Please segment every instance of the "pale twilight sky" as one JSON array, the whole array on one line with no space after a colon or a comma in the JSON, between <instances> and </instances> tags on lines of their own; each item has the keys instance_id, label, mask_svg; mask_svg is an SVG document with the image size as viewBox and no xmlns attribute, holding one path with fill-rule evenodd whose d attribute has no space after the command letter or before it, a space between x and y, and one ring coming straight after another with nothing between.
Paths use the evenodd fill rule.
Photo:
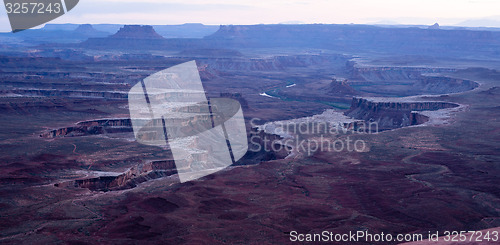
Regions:
<instances>
[{"instance_id":1,"label":"pale twilight sky","mask_svg":"<svg viewBox=\"0 0 500 245\"><path fill-rule=\"evenodd\" d=\"M380 22L396 22L402 24L418 24L429 25L437 22L443 25L455 25L465 20L484 19L498 20L499 21L491 26L500 26L500 0L494 0L267 0L261 1L251 0L110 0L80 0L79 4L74 9L64 16L49 23L92 23L149 24L176 24L189 23L220 24L269 24L293 21L298 21L306 23L351 23L362 24ZM0 16L0 31L10 31L5 9L1 7Z\"/></svg>"}]
</instances>

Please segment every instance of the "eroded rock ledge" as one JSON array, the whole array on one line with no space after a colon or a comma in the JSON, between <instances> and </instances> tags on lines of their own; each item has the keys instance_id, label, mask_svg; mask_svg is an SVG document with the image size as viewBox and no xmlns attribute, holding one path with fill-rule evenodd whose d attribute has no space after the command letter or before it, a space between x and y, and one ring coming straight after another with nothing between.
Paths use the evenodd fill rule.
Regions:
<instances>
[{"instance_id":1,"label":"eroded rock ledge","mask_svg":"<svg viewBox=\"0 0 500 245\"><path fill-rule=\"evenodd\" d=\"M144 163L132 168L124 173L116 176L104 176L93 178L78 180L55 184L56 187L66 187L86 188L92 191L114 191L135 188L138 184L146 182L150 180L171 176L177 173L174 160L167 160L163 161L155 161Z\"/></svg>"},{"instance_id":2,"label":"eroded rock ledge","mask_svg":"<svg viewBox=\"0 0 500 245\"><path fill-rule=\"evenodd\" d=\"M353 98L350 110L344 113L345 115L353 118L370 122L377 122L380 130L387 130L404 127L419 125L423 124L429 121L429 117L420 112L427 111L436 111L444 109L457 108L461 105L447 102L431 101L405 101L400 99L382 98Z\"/></svg>"},{"instance_id":3,"label":"eroded rock ledge","mask_svg":"<svg viewBox=\"0 0 500 245\"><path fill-rule=\"evenodd\" d=\"M57 129L42 133L39 137L46 138L69 137L85 136L105 134L110 133L132 133L133 131L131 119L127 118L117 119L104 119L94 120L82 122L77 123L75 126Z\"/></svg>"}]
</instances>

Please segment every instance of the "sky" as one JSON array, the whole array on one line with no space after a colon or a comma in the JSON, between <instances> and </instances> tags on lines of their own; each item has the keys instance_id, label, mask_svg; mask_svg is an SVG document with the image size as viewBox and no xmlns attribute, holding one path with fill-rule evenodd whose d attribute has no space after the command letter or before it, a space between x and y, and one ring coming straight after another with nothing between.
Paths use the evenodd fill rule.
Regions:
<instances>
[{"instance_id":1,"label":"sky","mask_svg":"<svg viewBox=\"0 0 500 245\"><path fill-rule=\"evenodd\" d=\"M267 0L261 1L253 0L91 0L80 0L80 2L71 12L49 23L59 23L96 24L105 23L128 24L171 24L198 23L218 25L223 24L265 24L288 23L366 24L383 23L425 25L430 25L437 22L441 25L487 25L491 27L500 27L500 0L494 0ZM4 8L0 8L0 31L10 31L8 19ZM466 24L462 22L472 20Z\"/></svg>"}]
</instances>

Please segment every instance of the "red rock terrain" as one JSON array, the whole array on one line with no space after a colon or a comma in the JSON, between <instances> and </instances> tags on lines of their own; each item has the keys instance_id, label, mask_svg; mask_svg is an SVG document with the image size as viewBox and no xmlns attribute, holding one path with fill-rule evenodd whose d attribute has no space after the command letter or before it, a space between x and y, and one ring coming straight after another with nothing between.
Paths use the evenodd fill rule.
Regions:
<instances>
[{"instance_id":1,"label":"red rock terrain","mask_svg":"<svg viewBox=\"0 0 500 245\"><path fill-rule=\"evenodd\" d=\"M290 232L313 233L325 231L344 233L359 231L424 234L431 232L482 230L500 227L499 150L500 135L499 74L495 69L477 68L467 69L426 66L418 67L359 64L348 55L307 50L270 54L268 50L238 50L234 52L211 51L206 55L203 47L196 47L198 52L177 54L199 40L176 43L174 57L154 54L98 52L93 45L142 45L140 38L123 38L117 43L106 39L91 40L74 50L79 59L42 57L36 52L1 56L0 65L0 243L11 244L285 244L290 241ZM131 132L126 94L130 88L154 72L194 59L195 55L208 97L226 97L237 99L243 105L248 131L254 135L263 132L251 132L250 120L257 117L256 124L318 115L326 109L335 109L367 121L376 120L398 122L379 134L348 135L355 140L365 140L368 149L363 152L316 150L309 156L289 157L289 147L275 152L251 152L240 162L225 170L198 180L181 184L175 172L171 154L167 148L142 145L135 141ZM288 27L277 33L275 27L234 27L225 27L208 39L231 44L223 48L232 49L237 42L260 46L269 37L304 34L305 27ZM368 27L328 26L314 25L314 29L330 33L325 37L349 37L377 32L376 38L407 33L412 34L439 30L390 30ZM456 44L456 35L471 39L485 37L479 45L466 48L482 50L496 44L483 32L452 31L435 34L432 39L445 38L430 50L446 44ZM423 123L426 118L417 115L442 108L463 110L452 113L444 125L405 127ZM152 40L175 43L158 38L148 27L128 27ZM413 100L391 97L382 102L369 97L417 95ZM263 31L270 35L248 38L249 33ZM272 140L281 138L276 135L259 135ZM92 48L91 52L78 50L86 45ZM45 54L59 54L51 49L44 49ZM473 65L497 65L492 61ZM308 42L307 38L288 42ZM408 124L399 123L407 116ZM273 144L262 140L259 145ZM315 40L325 45L331 42Z\"/></svg>"}]
</instances>

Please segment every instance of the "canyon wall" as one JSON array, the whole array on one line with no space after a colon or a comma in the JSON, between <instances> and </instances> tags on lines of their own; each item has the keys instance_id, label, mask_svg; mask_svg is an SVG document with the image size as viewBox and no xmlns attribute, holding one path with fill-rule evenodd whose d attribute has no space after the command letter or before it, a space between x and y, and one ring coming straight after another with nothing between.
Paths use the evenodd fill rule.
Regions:
<instances>
[{"instance_id":1,"label":"canyon wall","mask_svg":"<svg viewBox=\"0 0 500 245\"><path fill-rule=\"evenodd\" d=\"M130 119L100 119L102 120L97 120L81 122L76 125L75 126L57 129L42 133L39 137L46 138L69 137L83 136L104 134L109 133L128 133L133 132L132 123Z\"/></svg>"},{"instance_id":2,"label":"canyon wall","mask_svg":"<svg viewBox=\"0 0 500 245\"><path fill-rule=\"evenodd\" d=\"M479 87L479 84L473 81L468 80L445 77L427 76L421 76L413 86L416 90L422 91L423 93L432 94L436 94L457 93L469 91Z\"/></svg>"},{"instance_id":3,"label":"canyon wall","mask_svg":"<svg viewBox=\"0 0 500 245\"><path fill-rule=\"evenodd\" d=\"M455 72L457 69L443 68L437 68L415 67L372 67L358 66L353 62L349 62L348 68L351 78L354 79L376 82L401 81L412 80L416 80L422 77L422 73L432 73Z\"/></svg>"},{"instance_id":4,"label":"canyon wall","mask_svg":"<svg viewBox=\"0 0 500 245\"><path fill-rule=\"evenodd\" d=\"M345 115L356 119L372 122L377 122L381 130L386 130L422 124L427 122L428 118L425 116L418 113L418 111L433 111L450 108L455 108L460 105L446 102L434 102L430 101L426 102L403 102L379 101L361 98L353 98L350 110L345 113Z\"/></svg>"},{"instance_id":5,"label":"canyon wall","mask_svg":"<svg viewBox=\"0 0 500 245\"><path fill-rule=\"evenodd\" d=\"M176 174L175 162L172 160L166 160L164 161L154 161L139 165L134 167L122 174L117 176L102 176L100 177L73 181L57 184L54 186L61 187L69 187L86 188L92 191L113 191L129 189L136 187L138 184L146 182L150 180L166 177Z\"/></svg>"}]
</instances>

